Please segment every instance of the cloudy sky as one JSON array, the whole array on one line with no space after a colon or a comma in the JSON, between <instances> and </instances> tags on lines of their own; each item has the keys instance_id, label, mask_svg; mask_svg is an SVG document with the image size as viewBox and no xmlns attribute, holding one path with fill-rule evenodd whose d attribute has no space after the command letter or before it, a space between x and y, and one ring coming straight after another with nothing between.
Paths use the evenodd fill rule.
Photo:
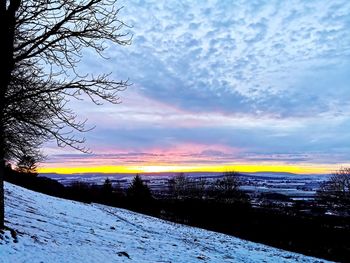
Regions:
<instances>
[{"instance_id":1,"label":"cloudy sky","mask_svg":"<svg viewBox=\"0 0 350 263\"><path fill-rule=\"evenodd\" d=\"M47 161L41 166L46 168L63 167L129 166L137 167L174 166L185 167L237 165L280 167L314 167L328 171L350 163L350 0L265 1L243 0L239 1L211 0L164 1L154 0L125 0L118 3L124 6L120 13L120 18L133 27L129 30L133 35L132 45L126 47L112 46L105 53L111 58L105 62L87 50L80 66L82 72L113 72L112 77L116 79L129 79L134 84L126 91L120 94L123 104L96 107L87 102L74 103L74 107L82 118L86 117L95 129L86 135L87 145L94 153L90 155L84 155L68 149L58 149L52 144L46 145Z\"/></svg>"}]
</instances>

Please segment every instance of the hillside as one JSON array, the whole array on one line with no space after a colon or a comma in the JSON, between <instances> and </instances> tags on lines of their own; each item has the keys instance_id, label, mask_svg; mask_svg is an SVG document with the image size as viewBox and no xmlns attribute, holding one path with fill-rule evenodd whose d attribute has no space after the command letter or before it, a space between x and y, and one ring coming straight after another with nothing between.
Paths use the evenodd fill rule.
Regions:
<instances>
[{"instance_id":1,"label":"hillside","mask_svg":"<svg viewBox=\"0 0 350 263\"><path fill-rule=\"evenodd\" d=\"M17 236L11 235L10 230L0 235L0 262L8 263L33 262L105 262L211 262L326 262L326 261L293 253L246 241L226 235L172 223L129 211L96 204L87 204L56 198L28 190L5 182L7 226L17 231Z\"/></svg>"}]
</instances>

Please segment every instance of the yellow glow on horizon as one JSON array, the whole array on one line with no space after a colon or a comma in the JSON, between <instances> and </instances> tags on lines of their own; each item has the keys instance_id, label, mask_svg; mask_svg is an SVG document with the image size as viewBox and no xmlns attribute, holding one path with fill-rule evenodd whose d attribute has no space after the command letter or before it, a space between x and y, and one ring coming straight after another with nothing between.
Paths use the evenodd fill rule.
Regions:
<instances>
[{"instance_id":1,"label":"yellow glow on horizon","mask_svg":"<svg viewBox=\"0 0 350 263\"><path fill-rule=\"evenodd\" d=\"M340 168L340 165L299 165L277 164L278 165L270 164L239 164L217 165L207 166L209 165L195 165L191 166L187 165L178 165L156 164L149 164L151 165L133 166L106 166L76 167L42 167L38 169L38 173L57 173L61 174L86 173L147 173L170 172L220 172L231 171L233 170L239 172L286 172L300 174L323 174L330 173Z\"/></svg>"}]
</instances>

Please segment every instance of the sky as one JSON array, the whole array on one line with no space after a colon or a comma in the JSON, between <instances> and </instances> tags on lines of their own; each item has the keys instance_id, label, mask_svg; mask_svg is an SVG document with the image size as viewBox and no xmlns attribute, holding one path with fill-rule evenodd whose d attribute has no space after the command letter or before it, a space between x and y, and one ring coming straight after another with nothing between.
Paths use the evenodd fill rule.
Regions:
<instances>
[{"instance_id":1,"label":"sky","mask_svg":"<svg viewBox=\"0 0 350 263\"><path fill-rule=\"evenodd\" d=\"M178 1L140 0L123 0L118 4L125 7L120 11L120 18L132 27L127 29L133 36L132 44L126 47L110 45L104 54L110 58L104 61L89 50L84 51L84 57L78 69L82 72L104 73L111 72L114 79L129 79L132 84L126 91L119 93L122 103L118 105L105 104L97 107L87 101L75 102L72 106L82 119L88 118L90 126L96 126L94 130L84 135L87 139L86 146L92 150L93 154L83 154L67 148L59 149L52 143L45 145L44 151L49 158L40 166L40 172L132 172L139 171L149 172L175 170L205 170L278 171L326 173L350 164L350 0L267 1L243 0L239 1L217 0Z\"/></svg>"}]
</instances>

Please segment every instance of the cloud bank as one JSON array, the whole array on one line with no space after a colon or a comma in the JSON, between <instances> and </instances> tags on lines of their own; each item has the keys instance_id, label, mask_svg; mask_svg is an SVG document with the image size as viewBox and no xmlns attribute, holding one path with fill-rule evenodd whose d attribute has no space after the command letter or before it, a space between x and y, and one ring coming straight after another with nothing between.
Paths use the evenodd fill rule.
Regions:
<instances>
[{"instance_id":1,"label":"cloud bank","mask_svg":"<svg viewBox=\"0 0 350 263\"><path fill-rule=\"evenodd\" d=\"M92 125L97 125L96 129L87 136L88 144L97 155L85 158L92 162L93 158L104 158L107 153L108 162L122 163L137 162L142 163L160 160L172 163L223 163L239 161L250 162L272 162L330 164L347 163L350 157L350 33L350 1L247 1L179 1L133 0L120 2L124 7L120 14L123 20L132 26L133 44L128 47L111 46L106 52L110 59L103 62L87 51L80 69L86 72L113 72L113 77L119 79L129 78L134 84L129 90L121 95L124 104L116 106L107 105L97 108L82 102L73 106L82 115L88 117ZM47 163L68 162L72 155L67 158L48 144L46 150L51 156ZM84 156L78 162L83 162Z\"/></svg>"}]
</instances>

